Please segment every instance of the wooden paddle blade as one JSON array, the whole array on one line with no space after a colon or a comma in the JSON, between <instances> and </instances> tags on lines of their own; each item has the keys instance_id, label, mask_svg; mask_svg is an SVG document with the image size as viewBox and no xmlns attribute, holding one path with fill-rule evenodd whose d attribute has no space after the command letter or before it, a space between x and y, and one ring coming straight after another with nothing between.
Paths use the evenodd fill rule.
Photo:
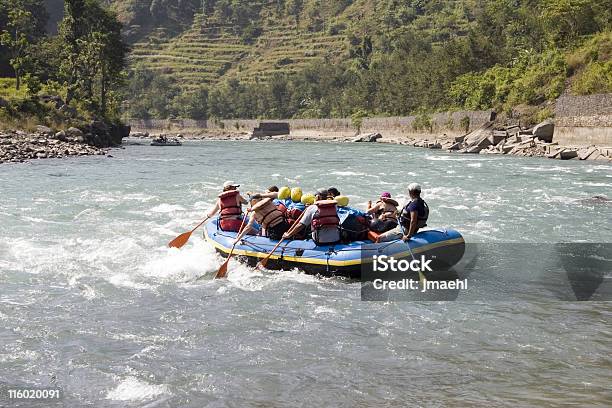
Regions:
<instances>
[{"instance_id":1,"label":"wooden paddle blade","mask_svg":"<svg viewBox=\"0 0 612 408\"><path fill-rule=\"evenodd\" d=\"M228 256L228 258L220 267L215 276L215 279L224 278L226 277L227 273L228 266L229 260L230 259Z\"/></svg>"},{"instance_id":2,"label":"wooden paddle blade","mask_svg":"<svg viewBox=\"0 0 612 408\"><path fill-rule=\"evenodd\" d=\"M178 248L180 248L184 246L188 241L193 231L189 231L182 234L178 236L174 239L168 244L169 247Z\"/></svg>"},{"instance_id":3,"label":"wooden paddle blade","mask_svg":"<svg viewBox=\"0 0 612 408\"><path fill-rule=\"evenodd\" d=\"M267 257L259 261L259 262L256 266L257 269L260 269L265 268L270 257L268 255Z\"/></svg>"}]
</instances>

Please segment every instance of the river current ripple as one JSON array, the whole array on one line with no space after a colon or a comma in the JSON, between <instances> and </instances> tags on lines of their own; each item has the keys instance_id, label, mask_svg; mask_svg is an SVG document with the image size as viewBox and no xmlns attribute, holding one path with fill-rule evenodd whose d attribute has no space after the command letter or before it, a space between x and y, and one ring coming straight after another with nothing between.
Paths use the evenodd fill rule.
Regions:
<instances>
[{"instance_id":1,"label":"river current ripple","mask_svg":"<svg viewBox=\"0 0 612 408\"><path fill-rule=\"evenodd\" d=\"M325 144L282 142L187 142L180 148L153 148L133 140L111 158L91 157L63 160L44 160L0 167L0 387L60 387L64 394L58 406L146 407L259 406L561 406L609 406L612 362L610 358L612 305L608 302L573 302L529 297L512 302L495 300L508 288L492 284L488 296L479 301L429 302L361 302L359 283L338 279L322 279L291 271L261 273L231 261L228 280L211 280L221 260L197 233L183 250L167 249L166 242L200 221L226 179L233 179L254 192L271 184L300 186L306 191L335 185L359 207L385 190L404 200L408 183L419 181L431 209L430 226L459 229L468 242L501 243L612 242L612 205L590 199L596 195L612 195L612 165L507 157L471 156L382 144Z\"/></svg>"}]
</instances>

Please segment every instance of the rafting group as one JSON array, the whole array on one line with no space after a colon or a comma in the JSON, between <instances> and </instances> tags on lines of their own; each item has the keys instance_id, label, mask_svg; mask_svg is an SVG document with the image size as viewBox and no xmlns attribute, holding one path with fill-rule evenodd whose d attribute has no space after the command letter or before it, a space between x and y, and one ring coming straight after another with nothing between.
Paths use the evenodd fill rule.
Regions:
<instances>
[{"instance_id":1,"label":"rafting group","mask_svg":"<svg viewBox=\"0 0 612 408\"><path fill-rule=\"evenodd\" d=\"M262 235L272 240L291 239L305 240L310 238L318 245L330 245L369 239L374 242L384 242L400 239L407 241L426 225L430 209L421 197L421 186L414 182L407 187L411 201L400 209L398 202L392 198L390 192L383 192L374 204L370 201L366 210L349 207L349 198L334 187L319 190L313 194L303 194L302 189L298 187L293 188L272 186L262 193L248 193L245 199L238 189L240 185L227 180L223 185L223 191L219 194L216 204L207 214L207 218L211 218L218 214L218 227L224 231L238 233L233 243L239 242L245 235ZM248 204L248 217L244 216L242 205Z\"/></svg>"},{"instance_id":2,"label":"rafting group","mask_svg":"<svg viewBox=\"0 0 612 408\"><path fill-rule=\"evenodd\" d=\"M237 183L228 181L223 184L223 190L218 196L215 204L207 213L205 219L190 231L181 234L169 243L169 247L180 248L185 245L194 231L204 224L204 237L226 260L215 274L216 278L226 277L229 261L234 254L250 265L260 269L289 269L297 268L307 273L325 276L345 276L359 279L364 269L370 267L375 256L385 255L397 259L415 260L417 256L431 258L435 269L446 269L457 263L464 254L465 243L460 233L451 229L423 229L427 224L430 209L421 197L421 186L415 183L409 185L408 190L410 201L402 207L388 192L383 192L375 203L369 202L365 210L349 207L349 198L335 188L322 189L312 194L304 194L298 186L293 188L272 186L263 192L241 194ZM246 213L242 208L247 204Z\"/></svg>"}]
</instances>

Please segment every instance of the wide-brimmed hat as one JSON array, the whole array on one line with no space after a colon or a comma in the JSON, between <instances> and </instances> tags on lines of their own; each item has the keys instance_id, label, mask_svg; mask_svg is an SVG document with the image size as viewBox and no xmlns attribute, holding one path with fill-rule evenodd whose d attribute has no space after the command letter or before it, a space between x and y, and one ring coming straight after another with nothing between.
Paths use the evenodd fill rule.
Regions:
<instances>
[{"instance_id":1,"label":"wide-brimmed hat","mask_svg":"<svg viewBox=\"0 0 612 408\"><path fill-rule=\"evenodd\" d=\"M380 199L384 202L392 205L397 207L399 204L397 201L391 198L391 194L388 192L383 192L380 197Z\"/></svg>"},{"instance_id":2,"label":"wide-brimmed hat","mask_svg":"<svg viewBox=\"0 0 612 408\"><path fill-rule=\"evenodd\" d=\"M223 187L224 189L230 187L232 187L236 188L240 186L241 185L234 183L236 182L230 181L226 181L225 183L224 181Z\"/></svg>"}]
</instances>

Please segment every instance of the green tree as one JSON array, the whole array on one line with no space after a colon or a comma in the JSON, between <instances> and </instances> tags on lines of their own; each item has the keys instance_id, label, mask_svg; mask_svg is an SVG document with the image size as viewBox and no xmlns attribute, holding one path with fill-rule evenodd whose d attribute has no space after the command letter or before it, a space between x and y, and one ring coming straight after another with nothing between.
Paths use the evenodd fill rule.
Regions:
<instances>
[{"instance_id":1,"label":"green tree","mask_svg":"<svg viewBox=\"0 0 612 408\"><path fill-rule=\"evenodd\" d=\"M65 17L60 25L59 34L60 40L64 46L61 57L60 72L68 86L66 103L70 103L74 97L87 104L90 109L103 115L108 114L108 96L110 91L120 86L123 79L122 71L125 67L128 48L121 36L121 25L113 13L99 4L98 0L66 0L65 9Z\"/></svg>"},{"instance_id":2,"label":"green tree","mask_svg":"<svg viewBox=\"0 0 612 408\"><path fill-rule=\"evenodd\" d=\"M351 122L352 126L356 129L356 133L360 135L363 122L364 118L368 117L368 115L366 111L362 110L358 110L352 114L351 117Z\"/></svg>"},{"instance_id":3,"label":"green tree","mask_svg":"<svg viewBox=\"0 0 612 408\"><path fill-rule=\"evenodd\" d=\"M25 9L23 1L18 0L11 0L7 3L8 7L8 14L7 29L0 32L0 43L8 48L10 56L9 62L14 71L16 80L16 89L19 90L21 85L21 80L24 72L31 60L29 53L30 41L34 27L31 23L32 19L32 13Z\"/></svg>"},{"instance_id":4,"label":"green tree","mask_svg":"<svg viewBox=\"0 0 612 408\"><path fill-rule=\"evenodd\" d=\"M595 18L596 11L593 9L593 5L598 2L591 0L544 0L543 5L542 17L546 29L546 33L551 42L556 45L566 45L575 39L579 35L591 33L597 30L597 22ZM611 5L608 1L608 9Z\"/></svg>"},{"instance_id":5,"label":"green tree","mask_svg":"<svg viewBox=\"0 0 612 408\"><path fill-rule=\"evenodd\" d=\"M286 13L294 18L296 29L299 27L300 21L300 15L302 11L303 5L303 0L287 0L285 4Z\"/></svg>"}]
</instances>

